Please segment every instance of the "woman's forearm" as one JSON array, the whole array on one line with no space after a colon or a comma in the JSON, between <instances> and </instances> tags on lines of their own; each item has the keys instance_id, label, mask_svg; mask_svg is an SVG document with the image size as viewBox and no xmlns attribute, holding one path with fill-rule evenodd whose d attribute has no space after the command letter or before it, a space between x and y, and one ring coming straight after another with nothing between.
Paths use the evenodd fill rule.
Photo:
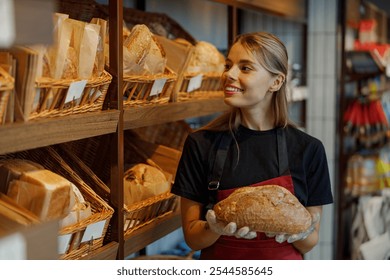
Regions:
<instances>
[{"instance_id":1,"label":"woman's forearm","mask_svg":"<svg viewBox=\"0 0 390 280\"><path fill-rule=\"evenodd\" d=\"M210 246L215 243L220 236L209 229L207 222L202 220L196 220L187 224L186 228L183 228L184 234L185 239L188 245L194 250L198 250L203 249Z\"/></svg>"},{"instance_id":2,"label":"woman's forearm","mask_svg":"<svg viewBox=\"0 0 390 280\"><path fill-rule=\"evenodd\" d=\"M217 234L210 230L206 221L202 220L203 205L185 198L181 198L181 205L182 225L184 236L187 243L193 250L199 250L210 246L221 236Z\"/></svg>"}]
</instances>

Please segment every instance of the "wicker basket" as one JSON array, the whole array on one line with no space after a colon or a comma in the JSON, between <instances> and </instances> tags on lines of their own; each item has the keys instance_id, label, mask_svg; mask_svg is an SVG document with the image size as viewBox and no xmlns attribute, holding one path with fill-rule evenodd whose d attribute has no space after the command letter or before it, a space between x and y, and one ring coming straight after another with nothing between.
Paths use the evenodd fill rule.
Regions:
<instances>
[{"instance_id":1,"label":"wicker basket","mask_svg":"<svg viewBox=\"0 0 390 280\"><path fill-rule=\"evenodd\" d=\"M90 178L89 185L77 174L85 172L76 166L72 165L72 167L59 155L53 147L46 147L10 154L0 156L0 159L16 158L27 159L41 164L47 169L60 175L72 182L80 191L87 202L91 204L92 215L88 218L76 224L61 229L59 233L59 240L66 240L67 250L58 257L61 259L77 259L85 256L98 248L102 247L104 238L108 228L110 220L114 212L114 210L100 197L92 190L103 183L96 178ZM87 233L95 227L101 229L100 235L96 238L88 238Z\"/></svg>"},{"instance_id":2,"label":"wicker basket","mask_svg":"<svg viewBox=\"0 0 390 280\"><path fill-rule=\"evenodd\" d=\"M148 143L136 138L130 131L126 131L127 134L124 141L124 162L125 166L142 162L152 165L161 169L173 177L180 157L180 152L174 149L151 143ZM95 174L98 174L102 181L108 184L110 177L110 152L107 145L109 138L108 134L96 137L80 140L63 144L60 145L64 152L73 158L73 163L77 165L87 165L92 169ZM124 205L124 225L125 234L128 234L162 217L170 214L176 210L178 205L179 200L177 196L171 193L166 193L129 205ZM97 186L101 189L95 191L103 196L109 197L109 190L107 187Z\"/></svg>"},{"instance_id":3,"label":"wicker basket","mask_svg":"<svg viewBox=\"0 0 390 280\"><path fill-rule=\"evenodd\" d=\"M30 114L29 119L33 119L42 118L64 116L82 113L98 111L102 109L103 103L110 83L113 77L106 71L103 71L102 75L88 80L79 99L66 102L68 90L72 83L79 81L77 80L56 80L49 78L41 78L36 81L37 93L36 99L37 103L32 113Z\"/></svg>"},{"instance_id":4,"label":"wicker basket","mask_svg":"<svg viewBox=\"0 0 390 280\"><path fill-rule=\"evenodd\" d=\"M123 101L124 106L138 106L154 104L160 104L169 102L171 98L171 94L176 80L177 75L173 71L166 67L164 74L139 76L133 75L123 75L123 92L124 96Z\"/></svg>"},{"instance_id":5,"label":"wicker basket","mask_svg":"<svg viewBox=\"0 0 390 280\"><path fill-rule=\"evenodd\" d=\"M8 105L9 98L11 93L14 88L14 80L12 76L7 73L9 72L5 71L1 66L0 68L0 124L4 124L5 122Z\"/></svg>"},{"instance_id":6,"label":"wicker basket","mask_svg":"<svg viewBox=\"0 0 390 280\"><path fill-rule=\"evenodd\" d=\"M186 100L192 98L196 98L200 99L205 98L212 98L217 97L215 98L223 97L223 93L222 91L220 79L221 77L221 73L214 72L216 73L202 73L202 78L201 82L200 87L194 90L189 91L189 86L191 81L201 74L186 74L181 85L181 88L178 94L178 100L181 101Z\"/></svg>"},{"instance_id":7,"label":"wicker basket","mask_svg":"<svg viewBox=\"0 0 390 280\"><path fill-rule=\"evenodd\" d=\"M185 141L189 133L193 132L191 128L185 121L177 121L175 122L170 122L162 124L154 125L143 127L138 128L131 130L135 133L142 139L148 142L169 147L177 150L182 151Z\"/></svg>"}]
</instances>

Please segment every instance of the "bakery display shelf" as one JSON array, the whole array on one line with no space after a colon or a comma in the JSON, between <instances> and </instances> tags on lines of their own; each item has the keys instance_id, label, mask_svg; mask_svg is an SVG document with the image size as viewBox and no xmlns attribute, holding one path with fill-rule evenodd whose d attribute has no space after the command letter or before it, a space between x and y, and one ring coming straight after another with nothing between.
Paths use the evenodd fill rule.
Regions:
<instances>
[{"instance_id":1,"label":"bakery display shelf","mask_svg":"<svg viewBox=\"0 0 390 280\"><path fill-rule=\"evenodd\" d=\"M179 209L169 214L157 219L152 223L146 225L132 232L124 237L124 255L127 256L133 253L137 252L153 242L161 238L177 229L181 227L181 220L180 211Z\"/></svg>"},{"instance_id":2,"label":"bakery display shelf","mask_svg":"<svg viewBox=\"0 0 390 280\"><path fill-rule=\"evenodd\" d=\"M51 118L21 123L16 123L0 126L0 154L15 152L66 142L115 132L116 130L119 118L119 111L115 110L103 111L80 114L71 116Z\"/></svg>"},{"instance_id":3,"label":"bakery display shelf","mask_svg":"<svg viewBox=\"0 0 390 280\"><path fill-rule=\"evenodd\" d=\"M117 256L117 254L119 243L113 241L97 249L92 252L81 258L78 259L82 260L115 260Z\"/></svg>"},{"instance_id":4,"label":"bakery display shelf","mask_svg":"<svg viewBox=\"0 0 390 280\"><path fill-rule=\"evenodd\" d=\"M188 118L203 116L212 114L217 112L221 112L229 108L224 103L222 98L213 98L197 99L189 99L185 101L168 103L148 106L136 106L129 108L125 108L123 118L125 130L170 122L181 120Z\"/></svg>"}]
</instances>

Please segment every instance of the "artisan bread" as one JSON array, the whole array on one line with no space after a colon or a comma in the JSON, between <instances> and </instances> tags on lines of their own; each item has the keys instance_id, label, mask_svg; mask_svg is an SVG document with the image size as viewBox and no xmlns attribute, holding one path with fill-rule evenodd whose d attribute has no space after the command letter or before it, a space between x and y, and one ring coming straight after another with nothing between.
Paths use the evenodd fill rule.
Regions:
<instances>
[{"instance_id":1,"label":"artisan bread","mask_svg":"<svg viewBox=\"0 0 390 280\"><path fill-rule=\"evenodd\" d=\"M127 206L132 204L146 199L169 191L170 189L170 183L167 179L163 172L157 168L147 164L139 163L132 166L125 172L124 177L124 202Z\"/></svg>"},{"instance_id":2,"label":"artisan bread","mask_svg":"<svg viewBox=\"0 0 390 280\"><path fill-rule=\"evenodd\" d=\"M124 40L123 64L124 74L131 75L152 75L161 74L164 72L166 64L166 56L165 52L153 34L145 24L136 24L131 30L130 35Z\"/></svg>"},{"instance_id":3,"label":"artisan bread","mask_svg":"<svg viewBox=\"0 0 390 280\"><path fill-rule=\"evenodd\" d=\"M311 215L292 193L285 188L277 185L266 185L255 187L244 187L236 190L229 196L215 205L214 209L217 219L227 222L233 222L237 223L238 228L246 226L253 230L260 232L285 233L292 234L302 232L308 229L311 224Z\"/></svg>"},{"instance_id":4,"label":"artisan bread","mask_svg":"<svg viewBox=\"0 0 390 280\"><path fill-rule=\"evenodd\" d=\"M187 69L186 72L189 73L207 73L214 72L221 73L224 71L225 59L224 55L220 52L218 50L214 45L208 42L204 41L200 41L196 43L196 44Z\"/></svg>"}]
</instances>

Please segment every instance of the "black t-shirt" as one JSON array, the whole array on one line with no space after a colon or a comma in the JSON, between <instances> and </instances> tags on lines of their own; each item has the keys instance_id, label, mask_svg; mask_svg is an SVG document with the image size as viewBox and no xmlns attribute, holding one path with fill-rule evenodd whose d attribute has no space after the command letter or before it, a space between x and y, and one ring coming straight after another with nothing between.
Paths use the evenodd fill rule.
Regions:
<instances>
[{"instance_id":1,"label":"black t-shirt","mask_svg":"<svg viewBox=\"0 0 390 280\"><path fill-rule=\"evenodd\" d=\"M241 125L235 134L236 142L232 141L229 148L220 183L220 189L227 189L246 186L280 176L278 166L278 157L276 129L265 131L254 131ZM331 191L327 160L323 144L317 139L296 128L289 126L285 130L289 166L294 185L294 193L304 206L315 206L328 204L333 202L333 197ZM172 192L178 195L203 204L208 204L208 186L210 175L222 133L213 131L200 130L189 135L186 140L176 175L175 182L172 188Z\"/></svg>"}]
</instances>

